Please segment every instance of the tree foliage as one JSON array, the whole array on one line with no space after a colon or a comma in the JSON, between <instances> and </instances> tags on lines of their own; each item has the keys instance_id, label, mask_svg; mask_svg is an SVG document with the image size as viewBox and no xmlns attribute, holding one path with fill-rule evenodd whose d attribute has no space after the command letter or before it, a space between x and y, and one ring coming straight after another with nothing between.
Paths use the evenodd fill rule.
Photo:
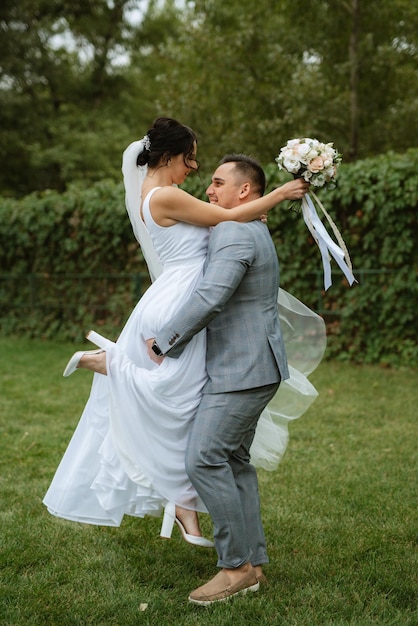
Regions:
<instances>
[{"instance_id":1,"label":"tree foliage","mask_svg":"<svg viewBox=\"0 0 418 626\"><path fill-rule=\"evenodd\" d=\"M327 141L333 141L348 161L395 149L401 151L415 145L418 138L414 122L418 113L417 91L418 57L416 34L418 27L418 8L402 0L336 0L312 0L308 3L294 0L277 0L273 6L265 0L256 3L246 0L225 3L218 0L198 0L190 4L189 27L185 32L167 82L172 87L166 102L176 102L178 114L198 126L210 155L236 149L256 154L264 163L270 161L276 149L292 136L315 136ZM174 86L181 92L176 100L173 93Z\"/></svg>"},{"instance_id":2,"label":"tree foliage","mask_svg":"<svg viewBox=\"0 0 418 626\"><path fill-rule=\"evenodd\" d=\"M0 153L2 161L8 165L0 171L0 188L5 195L22 195L33 190L51 188L63 191L71 181L79 180L87 183L107 177L119 176L122 149L135 134L135 126L149 125L150 110L135 101L137 87L141 80L133 81L128 62L130 53L134 46L145 48L155 35L150 28L134 27L129 23L129 12L139 4L134 0L115 0L111 3L104 0L53 0L24 0L18 4L5 0L0 10L0 129ZM143 101L154 102L154 95L144 90Z\"/></svg>"},{"instance_id":3,"label":"tree foliage","mask_svg":"<svg viewBox=\"0 0 418 626\"><path fill-rule=\"evenodd\" d=\"M397 153L417 144L418 86L418 6L408 0L278 0L274 2L242 0L200 0L180 2L172 0L38 0L2 0L0 12L0 194L16 196L47 188L65 190L73 180L87 185L107 177L119 180L122 149L132 140L141 136L158 114L174 115L197 130L200 140L200 159L208 172L223 153L233 151L251 153L267 164L281 146L292 136L313 136L335 143L347 162L395 149Z\"/></svg>"}]
</instances>

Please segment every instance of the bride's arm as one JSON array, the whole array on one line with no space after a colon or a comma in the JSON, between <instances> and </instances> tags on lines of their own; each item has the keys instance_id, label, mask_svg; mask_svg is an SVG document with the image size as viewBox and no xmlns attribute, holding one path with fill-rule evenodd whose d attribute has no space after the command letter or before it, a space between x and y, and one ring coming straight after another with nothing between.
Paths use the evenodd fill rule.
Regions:
<instances>
[{"instance_id":1,"label":"bride's arm","mask_svg":"<svg viewBox=\"0 0 418 626\"><path fill-rule=\"evenodd\" d=\"M163 187L155 192L151 202L153 218L160 226L169 226L177 222L184 222L200 226L210 227L224 221L248 222L261 217L279 203L285 200L301 199L308 190L309 186L303 179L297 179L288 182L263 196L234 208L228 209L195 198L187 192L175 187Z\"/></svg>"}]
</instances>

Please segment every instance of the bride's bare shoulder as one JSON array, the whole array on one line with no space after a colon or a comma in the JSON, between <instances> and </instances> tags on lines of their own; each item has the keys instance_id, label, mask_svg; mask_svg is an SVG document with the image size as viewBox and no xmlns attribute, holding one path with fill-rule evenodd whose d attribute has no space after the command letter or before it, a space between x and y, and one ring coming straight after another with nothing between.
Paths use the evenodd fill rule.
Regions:
<instances>
[{"instance_id":1,"label":"bride's bare shoulder","mask_svg":"<svg viewBox=\"0 0 418 626\"><path fill-rule=\"evenodd\" d=\"M189 193L174 185L165 185L157 188L152 197L158 201L156 202L161 202L165 203L170 202L177 202L191 197Z\"/></svg>"}]
</instances>

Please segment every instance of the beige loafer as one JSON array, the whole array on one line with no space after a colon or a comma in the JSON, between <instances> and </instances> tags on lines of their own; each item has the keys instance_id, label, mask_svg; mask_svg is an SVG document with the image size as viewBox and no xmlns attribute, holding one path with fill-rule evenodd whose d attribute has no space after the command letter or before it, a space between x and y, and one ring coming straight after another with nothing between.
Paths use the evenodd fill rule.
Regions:
<instances>
[{"instance_id":1,"label":"beige loafer","mask_svg":"<svg viewBox=\"0 0 418 626\"><path fill-rule=\"evenodd\" d=\"M223 569L213 578L209 582L193 591L189 596L189 601L203 606L207 606L215 602L224 601L239 594L244 595L249 591L254 592L258 591L259 587L259 582L253 568L251 568L247 574L237 583L231 584L229 577Z\"/></svg>"}]
</instances>

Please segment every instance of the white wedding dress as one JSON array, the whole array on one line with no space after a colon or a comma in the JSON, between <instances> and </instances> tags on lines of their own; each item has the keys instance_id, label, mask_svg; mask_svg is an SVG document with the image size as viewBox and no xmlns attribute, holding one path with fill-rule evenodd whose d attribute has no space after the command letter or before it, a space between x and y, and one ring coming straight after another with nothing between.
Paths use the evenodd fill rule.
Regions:
<instances>
[{"instance_id":1,"label":"white wedding dress","mask_svg":"<svg viewBox=\"0 0 418 626\"><path fill-rule=\"evenodd\" d=\"M205 360L206 344L206 331L202 331L193 338L178 359L166 358L159 367L148 358L145 340L156 335L159 328L178 310L195 288L202 275L209 235L208 229L180 223L164 229L153 221L149 207L154 188L143 201L143 214L146 230L140 218L136 180L130 198L128 168L135 179L137 169L132 157L124 169L128 211L136 237L140 242L154 282L135 307L116 344L111 343L106 347L108 376L94 374L91 393L80 420L43 501L51 514L75 521L100 525L119 526L125 514L136 516L160 515L167 501L205 513L205 508L186 475L184 461L189 428L201 397L201 392L206 380ZM289 294L280 290L279 304L291 375L280 387L274 401L275 412L264 411L259 421L251 453L253 464L274 470L283 455L288 441L288 421L300 416L316 398L317 392L306 377L318 364L326 347L323 320ZM133 154L139 154L136 141Z\"/></svg>"}]
</instances>

